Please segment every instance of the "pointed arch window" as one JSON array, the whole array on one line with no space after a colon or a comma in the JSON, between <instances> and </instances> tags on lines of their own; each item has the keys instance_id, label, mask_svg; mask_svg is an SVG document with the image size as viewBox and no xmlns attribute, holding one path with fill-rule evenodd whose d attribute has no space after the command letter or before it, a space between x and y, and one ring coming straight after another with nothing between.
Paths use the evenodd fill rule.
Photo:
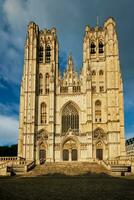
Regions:
<instances>
[{"instance_id":1,"label":"pointed arch window","mask_svg":"<svg viewBox=\"0 0 134 200\"><path fill-rule=\"evenodd\" d=\"M103 54L104 52L104 45L101 40L99 43L99 54Z\"/></svg>"},{"instance_id":2,"label":"pointed arch window","mask_svg":"<svg viewBox=\"0 0 134 200\"><path fill-rule=\"evenodd\" d=\"M100 123L101 121L101 101L99 100L98 99L95 103L95 122L96 122Z\"/></svg>"},{"instance_id":3,"label":"pointed arch window","mask_svg":"<svg viewBox=\"0 0 134 200\"><path fill-rule=\"evenodd\" d=\"M47 45L45 51L45 59L46 63L50 63L51 59L51 49L50 45Z\"/></svg>"},{"instance_id":4,"label":"pointed arch window","mask_svg":"<svg viewBox=\"0 0 134 200\"><path fill-rule=\"evenodd\" d=\"M96 46L94 42L91 42L90 47L90 52L91 54L95 54L96 52Z\"/></svg>"},{"instance_id":5,"label":"pointed arch window","mask_svg":"<svg viewBox=\"0 0 134 200\"><path fill-rule=\"evenodd\" d=\"M45 78L45 93L48 94L49 94L49 75L50 74L46 73Z\"/></svg>"},{"instance_id":6,"label":"pointed arch window","mask_svg":"<svg viewBox=\"0 0 134 200\"><path fill-rule=\"evenodd\" d=\"M95 76L96 75L96 71L94 69L92 72L92 76Z\"/></svg>"},{"instance_id":7,"label":"pointed arch window","mask_svg":"<svg viewBox=\"0 0 134 200\"><path fill-rule=\"evenodd\" d=\"M39 77L39 95L43 94L43 76L40 72Z\"/></svg>"},{"instance_id":8,"label":"pointed arch window","mask_svg":"<svg viewBox=\"0 0 134 200\"><path fill-rule=\"evenodd\" d=\"M67 104L63 110L62 115L62 135L65 135L66 133L69 129L73 130L77 132L79 131L79 115L78 111L72 103L68 103L70 104Z\"/></svg>"},{"instance_id":9,"label":"pointed arch window","mask_svg":"<svg viewBox=\"0 0 134 200\"><path fill-rule=\"evenodd\" d=\"M41 103L40 113L41 111L40 116L40 120L41 124L46 124L47 122L47 109L46 111L47 108L46 103L42 102L44 103Z\"/></svg>"},{"instance_id":10,"label":"pointed arch window","mask_svg":"<svg viewBox=\"0 0 134 200\"><path fill-rule=\"evenodd\" d=\"M39 47L38 56L38 61L41 63L43 63L43 53L44 51L43 46L41 46Z\"/></svg>"},{"instance_id":11,"label":"pointed arch window","mask_svg":"<svg viewBox=\"0 0 134 200\"><path fill-rule=\"evenodd\" d=\"M100 70L99 73L100 76L103 76L104 72L103 70Z\"/></svg>"}]
</instances>

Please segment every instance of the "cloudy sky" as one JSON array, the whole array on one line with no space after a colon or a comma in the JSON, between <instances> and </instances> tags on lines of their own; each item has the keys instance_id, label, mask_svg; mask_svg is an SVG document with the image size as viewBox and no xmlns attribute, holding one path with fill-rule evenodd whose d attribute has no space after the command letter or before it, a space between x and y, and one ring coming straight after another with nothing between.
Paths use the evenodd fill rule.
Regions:
<instances>
[{"instance_id":1,"label":"cloudy sky","mask_svg":"<svg viewBox=\"0 0 134 200\"><path fill-rule=\"evenodd\" d=\"M134 58L134 22L133 24L134 16L134 0L0 0L0 145L17 143L18 129L19 96L20 88L20 83L22 74L23 58L23 50L26 33L27 25L30 21L34 21L39 25L41 29L46 28L56 27L60 46L61 68L64 69L68 55L71 52L73 56L76 69L79 70L82 64L82 43L84 31L86 25L95 26L96 24L96 16L99 16L99 24L102 25L107 18L111 16L115 18L117 25L117 29L119 42L121 70L123 75L124 87L125 120L125 130L127 139L134 136Z\"/></svg>"}]
</instances>

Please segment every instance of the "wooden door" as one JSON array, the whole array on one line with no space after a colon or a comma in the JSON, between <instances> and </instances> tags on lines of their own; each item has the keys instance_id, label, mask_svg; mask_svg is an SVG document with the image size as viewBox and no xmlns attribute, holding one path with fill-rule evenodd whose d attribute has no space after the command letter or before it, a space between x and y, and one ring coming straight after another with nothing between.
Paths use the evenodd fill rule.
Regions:
<instances>
[{"instance_id":1,"label":"wooden door","mask_svg":"<svg viewBox=\"0 0 134 200\"><path fill-rule=\"evenodd\" d=\"M77 149L72 149L71 153L72 161L77 161L78 157L77 159L78 156L77 153Z\"/></svg>"},{"instance_id":2,"label":"wooden door","mask_svg":"<svg viewBox=\"0 0 134 200\"><path fill-rule=\"evenodd\" d=\"M103 149L97 149L96 152L96 158L99 160L103 160Z\"/></svg>"},{"instance_id":3,"label":"wooden door","mask_svg":"<svg viewBox=\"0 0 134 200\"><path fill-rule=\"evenodd\" d=\"M63 161L68 161L69 159L69 150L68 149L64 149L63 152Z\"/></svg>"}]
</instances>

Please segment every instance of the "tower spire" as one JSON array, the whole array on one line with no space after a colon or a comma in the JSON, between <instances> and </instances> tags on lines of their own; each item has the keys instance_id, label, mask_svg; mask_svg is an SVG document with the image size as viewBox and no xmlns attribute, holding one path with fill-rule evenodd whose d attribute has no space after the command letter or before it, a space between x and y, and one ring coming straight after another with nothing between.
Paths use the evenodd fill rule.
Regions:
<instances>
[{"instance_id":1,"label":"tower spire","mask_svg":"<svg viewBox=\"0 0 134 200\"><path fill-rule=\"evenodd\" d=\"M73 62L72 53L70 53L68 60L68 68L67 66L68 71L73 71L74 67L73 66Z\"/></svg>"}]
</instances>

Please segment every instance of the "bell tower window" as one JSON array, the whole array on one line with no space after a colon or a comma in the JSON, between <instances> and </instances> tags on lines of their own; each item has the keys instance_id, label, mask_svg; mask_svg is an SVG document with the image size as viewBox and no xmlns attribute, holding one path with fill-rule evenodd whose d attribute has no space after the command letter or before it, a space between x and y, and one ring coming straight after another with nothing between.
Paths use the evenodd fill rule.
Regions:
<instances>
[{"instance_id":1,"label":"bell tower window","mask_svg":"<svg viewBox=\"0 0 134 200\"><path fill-rule=\"evenodd\" d=\"M38 61L41 63L43 63L43 50L44 52L43 46L40 46L39 48L38 57Z\"/></svg>"},{"instance_id":2,"label":"bell tower window","mask_svg":"<svg viewBox=\"0 0 134 200\"><path fill-rule=\"evenodd\" d=\"M99 45L99 54L103 54L104 52L104 46L102 42L100 40Z\"/></svg>"},{"instance_id":3,"label":"bell tower window","mask_svg":"<svg viewBox=\"0 0 134 200\"><path fill-rule=\"evenodd\" d=\"M46 63L50 63L51 59L51 49L50 45L47 45L46 48L45 55L45 59Z\"/></svg>"},{"instance_id":4,"label":"bell tower window","mask_svg":"<svg viewBox=\"0 0 134 200\"><path fill-rule=\"evenodd\" d=\"M96 52L95 47L96 49L96 46L94 42L91 42L90 48L90 52L91 54L95 54Z\"/></svg>"}]
</instances>

